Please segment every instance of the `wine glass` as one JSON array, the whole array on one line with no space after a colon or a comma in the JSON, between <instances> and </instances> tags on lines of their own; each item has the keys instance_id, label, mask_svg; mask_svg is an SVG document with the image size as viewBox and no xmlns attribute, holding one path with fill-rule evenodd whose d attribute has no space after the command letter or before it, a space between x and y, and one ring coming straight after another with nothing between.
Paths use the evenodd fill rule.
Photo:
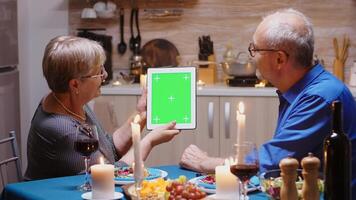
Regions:
<instances>
[{"instance_id":1,"label":"wine glass","mask_svg":"<svg viewBox=\"0 0 356 200\"><path fill-rule=\"evenodd\" d=\"M255 144L256 143L246 141L240 144L235 144L236 150L236 164L230 166L230 170L234 175L238 177L243 187L242 188L242 193L243 199L248 199L247 194L247 189L250 178L258 173L259 169L259 160L257 148Z\"/></svg>"},{"instance_id":2,"label":"wine glass","mask_svg":"<svg viewBox=\"0 0 356 200\"><path fill-rule=\"evenodd\" d=\"M91 185L89 181L89 166L90 158L91 154L97 151L99 145L98 138L98 134L96 125L82 124L77 126L76 133L76 138L74 143L74 147L75 151L79 152L83 157L84 155L85 163L85 180L84 184L79 186L78 189L81 191L91 191Z\"/></svg>"}]
</instances>

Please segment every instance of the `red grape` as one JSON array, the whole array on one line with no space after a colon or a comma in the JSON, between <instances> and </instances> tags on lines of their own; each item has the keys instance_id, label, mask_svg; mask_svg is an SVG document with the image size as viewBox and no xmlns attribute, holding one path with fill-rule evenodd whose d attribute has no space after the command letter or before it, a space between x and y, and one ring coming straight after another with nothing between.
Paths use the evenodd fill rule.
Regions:
<instances>
[{"instance_id":1,"label":"red grape","mask_svg":"<svg viewBox=\"0 0 356 200\"><path fill-rule=\"evenodd\" d=\"M199 190L194 184L190 183L187 183L183 184L175 181L170 184L172 185L167 186L166 189L169 193L169 195L168 199L171 200L171 199L178 200L186 200L203 199L206 195L206 193Z\"/></svg>"},{"instance_id":2,"label":"red grape","mask_svg":"<svg viewBox=\"0 0 356 200\"><path fill-rule=\"evenodd\" d=\"M166 188L167 191L170 192L173 190L172 186L170 185L169 184Z\"/></svg>"}]
</instances>

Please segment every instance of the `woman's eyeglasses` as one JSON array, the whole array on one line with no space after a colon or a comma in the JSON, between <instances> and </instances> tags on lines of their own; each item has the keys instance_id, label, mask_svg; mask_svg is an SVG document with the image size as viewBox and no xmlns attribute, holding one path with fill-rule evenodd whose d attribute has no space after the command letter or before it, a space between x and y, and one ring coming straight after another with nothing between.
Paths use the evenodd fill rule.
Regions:
<instances>
[{"instance_id":1,"label":"woman's eyeglasses","mask_svg":"<svg viewBox=\"0 0 356 200\"><path fill-rule=\"evenodd\" d=\"M286 51L282 50L274 49L260 49L256 48L254 44L252 43L250 43L248 49L249 52L251 57L255 57L256 53L256 52L265 51L269 51L276 52L280 51L286 54L288 58L289 56L289 55Z\"/></svg>"},{"instance_id":2,"label":"woman's eyeglasses","mask_svg":"<svg viewBox=\"0 0 356 200\"><path fill-rule=\"evenodd\" d=\"M99 78L104 78L105 74L105 70L103 65L102 64L100 74L95 75L81 76L83 77L79 77L83 79L90 78L96 78L101 77Z\"/></svg>"}]
</instances>

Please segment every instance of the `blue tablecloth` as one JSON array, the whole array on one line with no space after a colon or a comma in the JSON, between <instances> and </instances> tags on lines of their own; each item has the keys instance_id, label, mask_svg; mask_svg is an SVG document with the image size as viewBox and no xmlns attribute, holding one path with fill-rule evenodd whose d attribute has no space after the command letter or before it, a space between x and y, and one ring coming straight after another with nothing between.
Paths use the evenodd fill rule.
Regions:
<instances>
[{"instance_id":1,"label":"blue tablecloth","mask_svg":"<svg viewBox=\"0 0 356 200\"><path fill-rule=\"evenodd\" d=\"M82 193L75 188L84 182L84 175L78 175L76 176L72 176L39 180L9 184L5 187L1 197L2 200L18 200L22 199L31 200L40 200L44 199L57 200L80 200ZM176 165L171 165L169 166L162 166L154 167L168 172L168 178L173 179L177 178L181 175L185 175L189 179L196 177L197 174L195 172L183 169ZM266 195L261 192L257 192L249 195L250 200L265 200L267 199ZM120 186L116 186L116 191L124 193Z\"/></svg>"}]
</instances>

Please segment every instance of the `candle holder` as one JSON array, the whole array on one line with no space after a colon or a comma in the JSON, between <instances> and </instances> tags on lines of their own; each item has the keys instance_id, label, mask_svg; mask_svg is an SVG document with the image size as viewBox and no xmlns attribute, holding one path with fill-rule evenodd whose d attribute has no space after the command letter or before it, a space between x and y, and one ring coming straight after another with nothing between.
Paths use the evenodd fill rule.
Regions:
<instances>
[{"instance_id":1,"label":"candle holder","mask_svg":"<svg viewBox=\"0 0 356 200\"><path fill-rule=\"evenodd\" d=\"M141 196L142 184L143 179L136 180L135 178L135 185L134 183L135 189L136 194L139 200L140 198L141 200Z\"/></svg>"},{"instance_id":2,"label":"candle holder","mask_svg":"<svg viewBox=\"0 0 356 200\"><path fill-rule=\"evenodd\" d=\"M144 171L144 167L143 164L140 166L136 166L134 162L133 164L133 170L135 183L134 183L136 194L139 200L140 198L140 192L142 189L142 183L144 179L144 174L143 176Z\"/></svg>"}]
</instances>

